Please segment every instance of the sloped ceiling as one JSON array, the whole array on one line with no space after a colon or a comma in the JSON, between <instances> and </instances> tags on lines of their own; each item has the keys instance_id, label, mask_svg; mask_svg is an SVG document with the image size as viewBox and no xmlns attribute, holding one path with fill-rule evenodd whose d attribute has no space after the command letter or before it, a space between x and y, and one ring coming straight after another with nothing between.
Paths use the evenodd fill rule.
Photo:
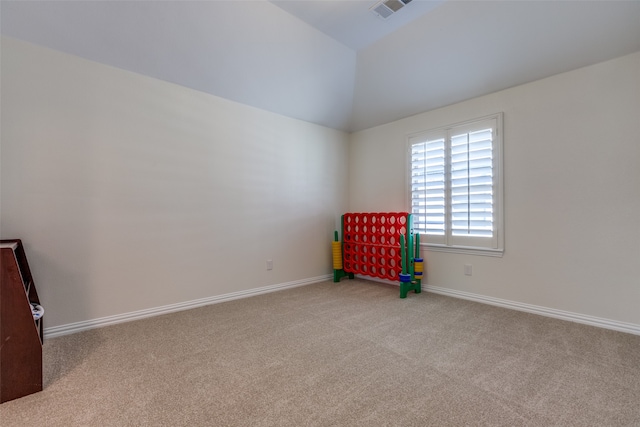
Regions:
<instances>
[{"instance_id":1,"label":"sloped ceiling","mask_svg":"<svg viewBox=\"0 0 640 427\"><path fill-rule=\"evenodd\" d=\"M609 1L450 1L359 52L353 113L351 123L352 129L362 129L536 80L635 52L640 50L640 1L627 2Z\"/></svg>"},{"instance_id":2,"label":"sloped ceiling","mask_svg":"<svg viewBox=\"0 0 640 427\"><path fill-rule=\"evenodd\" d=\"M372 7L379 4L376 0L269 0L274 4L349 47L356 51L368 46L441 5L446 0L414 0L385 20L371 11Z\"/></svg>"},{"instance_id":3,"label":"sloped ceiling","mask_svg":"<svg viewBox=\"0 0 640 427\"><path fill-rule=\"evenodd\" d=\"M415 0L384 22L368 11L375 1L358 0L256 1L1 1L1 34L205 92L295 118L346 131L356 131L488 93L616 57L640 50L640 1L437 1Z\"/></svg>"},{"instance_id":4,"label":"sloped ceiling","mask_svg":"<svg viewBox=\"0 0 640 427\"><path fill-rule=\"evenodd\" d=\"M348 129L352 110L356 53L352 50L267 1L136 1L2 1L1 31L4 35L23 40L120 68L164 80L269 111L339 129Z\"/></svg>"}]
</instances>

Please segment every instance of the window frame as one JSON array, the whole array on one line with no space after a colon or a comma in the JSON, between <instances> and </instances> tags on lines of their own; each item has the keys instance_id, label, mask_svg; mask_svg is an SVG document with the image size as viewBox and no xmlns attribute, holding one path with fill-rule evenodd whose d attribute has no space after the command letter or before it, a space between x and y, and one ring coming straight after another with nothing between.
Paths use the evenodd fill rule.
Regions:
<instances>
[{"instance_id":1,"label":"window frame","mask_svg":"<svg viewBox=\"0 0 640 427\"><path fill-rule=\"evenodd\" d=\"M503 158L503 113L494 114L428 130L416 132L408 135L406 140L407 154L406 182L408 212L413 213L412 184L412 146L416 144L445 137L444 146L445 168L444 172L445 188L444 196L445 200L444 229L444 235L427 234L420 231L420 238L421 246L434 251L502 257L504 253L504 202L503 177L504 173ZM495 133L492 137L492 181L493 235L487 238L472 236L457 236L452 232L451 189L451 139L454 134L468 133L485 128L490 124Z\"/></svg>"}]
</instances>

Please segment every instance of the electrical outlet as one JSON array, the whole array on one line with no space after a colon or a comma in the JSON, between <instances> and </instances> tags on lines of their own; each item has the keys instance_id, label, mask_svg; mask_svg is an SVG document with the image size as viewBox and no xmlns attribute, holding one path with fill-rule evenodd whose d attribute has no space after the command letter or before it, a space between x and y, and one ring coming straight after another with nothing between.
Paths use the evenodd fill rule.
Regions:
<instances>
[{"instance_id":1,"label":"electrical outlet","mask_svg":"<svg viewBox=\"0 0 640 427\"><path fill-rule=\"evenodd\" d=\"M273 260L270 259L266 261L266 269L269 270L273 270Z\"/></svg>"},{"instance_id":2,"label":"electrical outlet","mask_svg":"<svg viewBox=\"0 0 640 427\"><path fill-rule=\"evenodd\" d=\"M465 264L464 267L464 274L468 276L472 276L472 265L468 264Z\"/></svg>"}]
</instances>

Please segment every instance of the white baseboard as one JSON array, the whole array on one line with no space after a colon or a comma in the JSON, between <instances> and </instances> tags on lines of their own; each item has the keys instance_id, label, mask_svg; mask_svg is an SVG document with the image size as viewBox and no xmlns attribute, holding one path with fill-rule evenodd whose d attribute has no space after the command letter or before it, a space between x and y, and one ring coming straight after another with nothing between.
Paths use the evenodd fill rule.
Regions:
<instances>
[{"instance_id":1,"label":"white baseboard","mask_svg":"<svg viewBox=\"0 0 640 427\"><path fill-rule=\"evenodd\" d=\"M472 301L501 307L559 319L603 328L632 334L636 335L640 335L640 325L586 315L534 305L491 297L482 295L435 286L422 284L423 291ZM399 286L399 282L367 276L355 275L356 278L382 283Z\"/></svg>"},{"instance_id":2,"label":"white baseboard","mask_svg":"<svg viewBox=\"0 0 640 427\"><path fill-rule=\"evenodd\" d=\"M158 307L84 321L46 328L44 330L44 338L54 338L60 336L111 325L170 313L233 300L282 290L316 283L332 279L333 275L325 275L305 279L236 292Z\"/></svg>"},{"instance_id":3,"label":"white baseboard","mask_svg":"<svg viewBox=\"0 0 640 427\"><path fill-rule=\"evenodd\" d=\"M241 291L174 304L111 316L52 327L44 329L44 338L51 338L116 324L170 313L257 295L320 282L332 279L332 274L310 278ZM640 335L640 325L622 322L560 310L502 299L461 291L429 285L422 285L423 291L472 301L540 315L633 334ZM399 286L396 282L364 276L356 275L357 278Z\"/></svg>"},{"instance_id":4,"label":"white baseboard","mask_svg":"<svg viewBox=\"0 0 640 427\"><path fill-rule=\"evenodd\" d=\"M560 310L517 302L461 291L429 285L422 285L424 291L443 295L506 308L530 313L589 325L636 335L640 335L640 325L586 315Z\"/></svg>"}]
</instances>

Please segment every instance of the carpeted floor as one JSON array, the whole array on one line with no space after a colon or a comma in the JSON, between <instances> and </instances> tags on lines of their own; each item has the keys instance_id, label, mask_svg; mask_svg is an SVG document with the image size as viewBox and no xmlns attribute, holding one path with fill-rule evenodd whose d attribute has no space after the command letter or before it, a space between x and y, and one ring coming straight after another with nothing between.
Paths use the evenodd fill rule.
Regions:
<instances>
[{"instance_id":1,"label":"carpeted floor","mask_svg":"<svg viewBox=\"0 0 640 427\"><path fill-rule=\"evenodd\" d=\"M427 293L411 294L404 300L398 299L398 288L359 280L336 283L326 282L46 340L44 347L45 391L0 405L0 426L21 426L483 426L640 426L640 337Z\"/></svg>"}]
</instances>

